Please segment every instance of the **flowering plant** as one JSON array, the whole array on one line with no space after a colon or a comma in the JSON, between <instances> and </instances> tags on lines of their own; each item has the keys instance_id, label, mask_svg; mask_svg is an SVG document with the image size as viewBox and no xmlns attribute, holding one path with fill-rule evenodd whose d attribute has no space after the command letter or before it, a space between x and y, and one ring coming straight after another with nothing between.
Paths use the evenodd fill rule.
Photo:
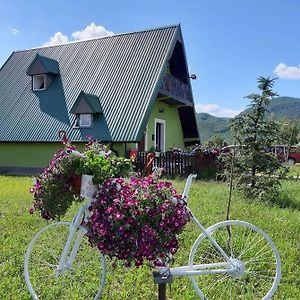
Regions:
<instances>
[{"instance_id":1,"label":"flowering plant","mask_svg":"<svg viewBox=\"0 0 300 300\"><path fill-rule=\"evenodd\" d=\"M34 186L30 188L30 192L34 194L34 198L33 207L29 209L30 214L35 210L39 210L42 218L49 219L53 219L58 218L64 214L74 201L81 201L81 197L73 197L76 194L71 182L73 176L80 173L79 171L82 166L82 162L80 158L72 156L66 154L66 149L62 149L55 153L48 166L43 170L41 174L36 177ZM74 146L70 146L70 150L76 150Z\"/></svg>"},{"instance_id":2,"label":"flowering plant","mask_svg":"<svg viewBox=\"0 0 300 300\"><path fill-rule=\"evenodd\" d=\"M107 179L97 193L96 199L90 206L91 215L85 223L88 230L87 235L89 240L92 245L97 246L100 251L112 258L124 260L126 266L130 266L134 263L137 266L141 266L146 259L155 266L162 266L169 261L170 255L175 253L178 248L178 239L177 235L181 232L186 223L190 220L190 213L180 195L178 195L173 187L171 182L165 181L159 181L153 176L141 178L135 176L128 178L111 178Z\"/></svg>"},{"instance_id":3,"label":"flowering plant","mask_svg":"<svg viewBox=\"0 0 300 300\"><path fill-rule=\"evenodd\" d=\"M83 200L76 191L74 187L73 180L76 176L84 174L94 175L93 180L95 184L102 184L106 178L110 177L129 176L132 169L130 160L124 158L111 156L111 153L106 146L94 141L90 138L83 153L83 157L68 154L73 151L77 151L76 147L72 145L66 140L64 141L65 147L57 152L51 160L49 165L43 170L41 174L36 177L36 181L30 192L34 194L34 198L33 207L28 210L32 214L34 210L38 210L43 218L48 219L58 219L66 213L67 209L71 206L74 201L81 201Z\"/></svg>"}]
</instances>

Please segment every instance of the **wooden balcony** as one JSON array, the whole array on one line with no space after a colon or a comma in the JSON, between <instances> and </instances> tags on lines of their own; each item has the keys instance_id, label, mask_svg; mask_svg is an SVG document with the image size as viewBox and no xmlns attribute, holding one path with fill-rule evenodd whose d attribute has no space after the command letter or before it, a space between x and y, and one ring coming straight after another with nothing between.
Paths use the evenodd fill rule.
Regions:
<instances>
[{"instance_id":1,"label":"wooden balcony","mask_svg":"<svg viewBox=\"0 0 300 300\"><path fill-rule=\"evenodd\" d=\"M191 91L189 85L181 81L175 77L171 75L165 75L162 82L159 93L159 96L163 98L164 100L162 101L172 104L182 104L190 106L192 105L192 98Z\"/></svg>"}]
</instances>

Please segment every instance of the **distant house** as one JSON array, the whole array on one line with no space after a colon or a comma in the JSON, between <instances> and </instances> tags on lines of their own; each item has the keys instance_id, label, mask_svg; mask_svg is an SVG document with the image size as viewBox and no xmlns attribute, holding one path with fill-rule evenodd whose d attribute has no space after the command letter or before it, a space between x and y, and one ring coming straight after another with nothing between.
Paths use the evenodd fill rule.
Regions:
<instances>
[{"instance_id":1,"label":"distant house","mask_svg":"<svg viewBox=\"0 0 300 300\"><path fill-rule=\"evenodd\" d=\"M58 131L64 130L71 141L79 146L84 144L89 136L108 144L117 154L122 155L131 148L148 151L152 147L164 152L170 146L181 147L199 141L194 109L194 104L180 25L105 37L59 45L36 48L28 50L13 52L0 70L0 172L15 173L33 173L47 164L50 156L61 147Z\"/></svg>"}]
</instances>

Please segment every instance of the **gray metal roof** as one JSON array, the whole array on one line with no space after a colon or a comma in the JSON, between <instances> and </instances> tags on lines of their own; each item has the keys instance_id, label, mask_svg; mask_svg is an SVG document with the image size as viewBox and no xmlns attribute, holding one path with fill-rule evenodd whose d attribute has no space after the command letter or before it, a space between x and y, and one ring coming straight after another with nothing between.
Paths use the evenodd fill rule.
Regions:
<instances>
[{"instance_id":1,"label":"gray metal roof","mask_svg":"<svg viewBox=\"0 0 300 300\"><path fill-rule=\"evenodd\" d=\"M179 25L161 28L111 36L59 45L14 52L0 70L0 141L59 141L58 130L65 130L72 141L85 141L87 135L91 135L95 138L104 141L136 141L141 138L157 96L158 90L166 68L168 60L174 48L176 41L182 35ZM25 73L37 54L58 61L60 74L56 77L46 91L31 91L31 77ZM69 113L81 91L94 95L99 98L103 114L98 117L92 128L74 128L76 116Z\"/></svg>"}]
</instances>

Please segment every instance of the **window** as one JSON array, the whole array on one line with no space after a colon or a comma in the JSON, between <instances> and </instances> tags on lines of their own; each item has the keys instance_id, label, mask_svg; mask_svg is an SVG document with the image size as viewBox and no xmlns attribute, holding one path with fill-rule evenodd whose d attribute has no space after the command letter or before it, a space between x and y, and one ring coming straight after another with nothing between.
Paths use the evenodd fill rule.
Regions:
<instances>
[{"instance_id":1,"label":"window","mask_svg":"<svg viewBox=\"0 0 300 300\"><path fill-rule=\"evenodd\" d=\"M79 117L79 127L91 127L92 123L92 114L80 114Z\"/></svg>"},{"instance_id":2,"label":"window","mask_svg":"<svg viewBox=\"0 0 300 300\"><path fill-rule=\"evenodd\" d=\"M35 75L31 78L33 78L33 91L36 91L45 90L46 82L45 83L46 79L46 77L43 73L43 75Z\"/></svg>"}]
</instances>

